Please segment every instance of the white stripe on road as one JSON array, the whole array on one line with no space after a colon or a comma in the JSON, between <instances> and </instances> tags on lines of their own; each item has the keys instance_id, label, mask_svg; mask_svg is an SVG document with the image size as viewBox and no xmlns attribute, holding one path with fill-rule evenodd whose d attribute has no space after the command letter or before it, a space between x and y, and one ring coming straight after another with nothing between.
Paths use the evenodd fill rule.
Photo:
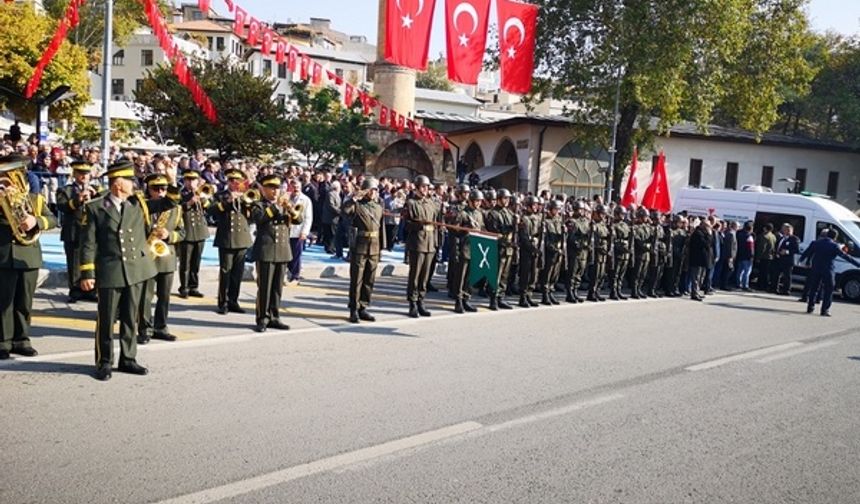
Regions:
<instances>
[{"instance_id":1,"label":"white stripe on road","mask_svg":"<svg viewBox=\"0 0 860 504\"><path fill-rule=\"evenodd\" d=\"M764 355L804 345L798 341L788 343L760 349L744 353L726 357L686 367L686 371L700 371L715 368L733 362L750 359Z\"/></svg>"},{"instance_id":2,"label":"white stripe on road","mask_svg":"<svg viewBox=\"0 0 860 504\"><path fill-rule=\"evenodd\" d=\"M489 432L495 432L564 415L590 407L596 406L623 398L623 394L613 394L575 403L570 405L515 419L485 427L485 430Z\"/></svg>"},{"instance_id":3,"label":"white stripe on road","mask_svg":"<svg viewBox=\"0 0 860 504\"><path fill-rule=\"evenodd\" d=\"M827 341L822 343L805 345L800 348L770 356L757 360L758 363L767 363L778 360L813 351L832 346L837 345L839 341Z\"/></svg>"},{"instance_id":4,"label":"white stripe on road","mask_svg":"<svg viewBox=\"0 0 860 504\"><path fill-rule=\"evenodd\" d=\"M480 429L482 425L476 422L465 422L458 424L373 446L341 454L232 483L225 485L159 502L158 504L196 504L209 503L242 495L312 475L344 467L446 439Z\"/></svg>"}]
</instances>

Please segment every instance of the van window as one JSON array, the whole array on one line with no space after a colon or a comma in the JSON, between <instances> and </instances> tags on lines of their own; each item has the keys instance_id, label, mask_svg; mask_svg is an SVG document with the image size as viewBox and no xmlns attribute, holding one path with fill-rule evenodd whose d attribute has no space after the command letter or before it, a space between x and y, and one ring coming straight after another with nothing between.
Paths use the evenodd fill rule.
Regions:
<instances>
[{"instance_id":1,"label":"van window","mask_svg":"<svg viewBox=\"0 0 860 504\"><path fill-rule=\"evenodd\" d=\"M816 233L815 237L816 239L820 236L822 229L834 229L837 231L838 235L835 241L841 245L847 245L849 250L849 254L855 257L860 257L860 248L851 237L846 234L840 226L830 222L822 221L818 221L816 225Z\"/></svg>"},{"instance_id":2,"label":"van window","mask_svg":"<svg viewBox=\"0 0 860 504\"><path fill-rule=\"evenodd\" d=\"M805 217L800 215L765 212L757 212L755 219L755 229L757 233L762 232L763 226L768 223L772 225L774 230L774 234L778 236L779 231L784 223L792 225L794 229L794 235L798 237L801 241L805 241Z\"/></svg>"}]
</instances>

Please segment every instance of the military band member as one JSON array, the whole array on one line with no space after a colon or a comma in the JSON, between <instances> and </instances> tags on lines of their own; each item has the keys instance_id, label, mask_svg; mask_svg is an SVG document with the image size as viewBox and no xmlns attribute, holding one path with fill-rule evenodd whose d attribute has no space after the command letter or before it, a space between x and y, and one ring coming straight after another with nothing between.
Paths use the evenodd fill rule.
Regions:
<instances>
[{"instance_id":1,"label":"military band member","mask_svg":"<svg viewBox=\"0 0 860 504\"><path fill-rule=\"evenodd\" d=\"M267 328L282 330L289 330L289 326L280 320L280 306L285 275L288 263L292 258L290 238L290 226L301 222L303 213L301 209L293 207L289 202L289 196L281 194L282 179L276 175L269 175L260 180L262 199L253 206L252 218L256 225L256 236L253 255L256 259L257 275L256 325L255 332L265 332Z\"/></svg>"},{"instance_id":2,"label":"military band member","mask_svg":"<svg viewBox=\"0 0 860 504\"><path fill-rule=\"evenodd\" d=\"M519 307L535 307L539 305L531 298L536 286L540 260L539 256L542 237L542 221L543 217L540 207L540 200L534 196L528 196L525 201L524 208L524 213L519 224L518 237L520 255L519 260L519 276L520 292Z\"/></svg>"},{"instance_id":3,"label":"military band member","mask_svg":"<svg viewBox=\"0 0 860 504\"><path fill-rule=\"evenodd\" d=\"M632 293L631 297L634 299L642 299L647 297L643 291L646 281L652 254L653 242L653 229L649 221L649 214L647 209L641 207L636 210L636 214L633 227L632 226L633 233L635 264L632 279Z\"/></svg>"},{"instance_id":4,"label":"military band member","mask_svg":"<svg viewBox=\"0 0 860 504\"><path fill-rule=\"evenodd\" d=\"M363 180L357 197L345 201L342 206L342 213L353 216L351 220L353 229L350 251L349 321L357 324L360 320L372 322L376 319L366 310L370 304L382 248L386 242L383 214L384 209L378 197L379 181L371 176Z\"/></svg>"},{"instance_id":5,"label":"military band member","mask_svg":"<svg viewBox=\"0 0 860 504\"><path fill-rule=\"evenodd\" d=\"M451 230L451 234L458 235L459 251L458 249L459 260L455 274L454 272L455 313L476 312L476 308L470 304L471 290L468 280L471 257L469 232L461 230ZM452 222L455 226L479 231L484 229L484 217L481 207L484 200L483 192L473 188L469 195L467 204L457 215L456 219Z\"/></svg>"},{"instance_id":6,"label":"military band member","mask_svg":"<svg viewBox=\"0 0 860 504\"><path fill-rule=\"evenodd\" d=\"M541 305L555 305L559 304L554 295L555 286L558 282L563 262L565 235L564 222L561 214L562 204L559 200L553 199L547 204L547 214L544 221L544 244L544 255L543 266L541 270L539 283L542 293Z\"/></svg>"},{"instance_id":7,"label":"military band member","mask_svg":"<svg viewBox=\"0 0 860 504\"><path fill-rule=\"evenodd\" d=\"M215 192L215 186L207 185L207 190L200 190L204 183L197 171L189 170L183 174L183 188L181 195L185 236L183 240L177 247L177 253L179 260L179 297L184 298L189 296L199 298L204 296L199 290L199 272L205 243L209 236L209 231L206 219L206 211L212 203L213 194L204 192L208 190Z\"/></svg>"},{"instance_id":8,"label":"military band member","mask_svg":"<svg viewBox=\"0 0 860 504\"><path fill-rule=\"evenodd\" d=\"M81 221L85 204L99 195L99 191L95 185L91 183L93 166L83 161L73 161L71 165L73 179L72 183L57 190L56 197L57 209L61 216L61 238L66 256L69 291L69 302L74 303L83 298L92 301L96 301L94 292L85 294L79 289L80 273L79 269L80 261L80 249Z\"/></svg>"},{"instance_id":9,"label":"military band member","mask_svg":"<svg viewBox=\"0 0 860 504\"><path fill-rule=\"evenodd\" d=\"M42 253L38 233L56 227L56 220L47 209L44 197L40 194L30 194L27 179L26 168L29 163L29 158L16 155L0 157L0 199L5 199L4 208L21 208L22 215L7 215L5 211L0 211L0 277L2 281L0 288L0 360L10 359L10 353L28 357L36 356L38 352L33 348L29 336L32 304L37 282L39 269L42 265Z\"/></svg>"},{"instance_id":10,"label":"military band member","mask_svg":"<svg viewBox=\"0 0 860 504\"><path fill-rule=\"evenodd\" d=\"M420 316L428 317L432 314L424 307L424 299L426 295L428 281L432 273L431 269L432 261L437 249L438 234L434 223L439 217L440 209L430 196L430 179L422 174L415 178L415 189L413 195L407 200L403 210L403 217L405 221L406 243L409 265L407 292L407 299L409 303L409 317L416 318Z\"/></svg>"},{"instance_id":11,"label":"military band member","mask_svg":"<svg viewBox=\"0 0 860 504\"><path fill-rule=\"evenodd\" d=\"M511 305L506 302L505 295L515 252L514 245L517 229L517 217L510 207L511 193L506 189L500 189L498 193L495 207L488 212L485 218L485 222L487 230L500 235L497 242L499 254L499 275L496 293L491 293L490 300L490 310L500 309L512 309Z\"/></svg>"},{"instance_id":12,"label":"military band member","mask_svg":"<svg viewBox=\"0 0 860 504\"><path fill-rule=\"evenodd\" d=\"M598 203L594 206L592 214L592 224L591 222L593 248L589 292L587 298L590 301L605 301L606 299L601 295L600 290L606 277L607 261L611 246L611 237L609 229L605 221L606 210L604 204Z\"/></svg>"},{"instance_id":13,"label":"military band member","mask_svg":"<svg viewBox=\"0 0 860 504\"><path fill-rule=\"evenodd\" d=\"M255 202L242 191L246 180L245 173L238 169L226 170L227 188L216 196L217 203L213 202L208 211L215 219L217 224L214 246L219 249L219 279L217 303L217 312L222 315L228 312L245 313L238 303L238 298L243 277L246 251L253 243L250 228L251 212Z\"/></svg>"},{"instance_id":14,"label":"military band member","mask_svg":"<svg viewBox=\"0 0 860 504\"><path fill-rule=\"evenodd\" d=\"M152 339L175 341L176 337L169 332L168 324L170 297L177 264L176 255L176 246L184 239L185 231L182 216L182 208L178 206L159 212L151 213L148 240L157 271L157 276L144 282L141 296L138 331L138 344L146 344ZM155 202L168 198L169 181L165 175L154 174L145 178L148 201ZM153 295L156 299L154 320L152 306Z\"/></svg>"},{"instance_id":15,"label":"military band member","mask_svg":"<svg viewBox=\"0 0 860 504\"><path fill-rule=\"evenodd\" d=\"M622 290L623 281L627 274L632 257L633 245L632 230L627 221L627 210L621 205L615 207L613 213L612 236L612 245L614 256L613 261L613 265L610 276L610 299L617 300L627 300L628 298L623 295Z\"/></svg>"},{"instance_id":16,"label":"military band member","mask_svg":"<svg viewBox=\"0 0 860 504\"><path fill-rule=\"evenodd\" d=\"M85 209L81 247L81 289L87 293L98 287L98 311L95 336L96 379L105 381L111 378L113 358L112 334L114 321L120 320L120 346L119 371L139 375L147 374L148 370L136 362L138 312L142 288L145 281L156 276L157 270L147 242L147 232L151 214L163 212L175 206L175 201L169 197L155 201L146 201L141 193L135 191L135 174L133 162L123 159L108 168L109 193L87 203Z\"/></svg>"},{"instance_id":17,"label":"military band member","mask_svg":"<svg viewBox=\"0 0 860 504\"><path fill-rule=\"evenodd\" d=\"M567 277L566 282L567 286L566 301L570 303L580 303L584 301L577 294L587 267L589 256L591 252L591 224L586 215L588 208L587 203L577 200L570 203L572 218L568 221L567 248L568 260Z\"/></svg>"}]
</instances>

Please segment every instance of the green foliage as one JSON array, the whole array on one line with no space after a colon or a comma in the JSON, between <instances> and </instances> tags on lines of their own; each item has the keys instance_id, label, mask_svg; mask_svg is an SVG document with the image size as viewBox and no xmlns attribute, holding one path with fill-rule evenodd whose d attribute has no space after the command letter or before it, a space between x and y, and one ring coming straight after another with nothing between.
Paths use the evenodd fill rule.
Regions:
<instances>
[{"instance_id":1,"label":"green foliage","mask_svg":"<svg viewBox=\"0 0 860 504\"><path fill-rule=\"evenodd\" d=\"M48 18L37 14L28 5L3 3L0 7L0 86L20 96L0 92L0 109L8 108L23 120L32 120L36 114L36 106L21 97L37 63L47 47L57 25ZM55 103L49 110L52 119L73 119L80 113L80 109L89 101L89 80L86 69L87 56L84 50L68 42L64 42L55 57L45 71L35 98L46 95L61 85L69 85L75 97Z\"/></svg>"},{"instance_id":2,"label":"green foliage","mask_svg":"<svg viewBox=\"0 0 860 504\"><path fill-rule=\"evenodd\" d=\"M446 91L452 91L453 87L447 76L447 66L442 60L434 62L430 62L426 71L422 72L417 72L416 79L416 87L419 88Z\"/></svg>"},{"instance_id":3,"label":"green foliage","mask_svg":"<svg viewBox=\"0 0 860 504\"><path fill-rule=\"evenodd\" d=\"M366 128L370 120L362 114L360 101L356 100L350 108L341 103L339 91L326 87L316 89L309 87L307 83L292 83L291 98L296 106L290 125L289 144L304 155L309 165L313 167L329 164L334 165L344 160L361 164L366 153L375 152L376 147L367 140Z\"/></svg>"},{"instance_id":4,"label":"green foliage","mask_svg":"<svg viewBox=\"0 0 860 504\"><path fill-rule=\"evenodd\" d=\"M161 142L169 140L191 151L206 148L217 149L222 159L232 156L247 157L281 153L286 144L288 123L283 107L272 101L276 86L274 80L253 76L244 65L233 65L224 61L216 63L208 61L194 65L193 72L201 85L207 92L217 110L219 121L217 125L211 124L193 102L190 92L179 83L169 67L160 66L148 72L141 89L135 93L135 100L142 106L141 113L146 117L141 126L147 135Z\"/></svg>"},{"instance_id":5,"label":"green foliage","mask_svg":"<svg viewBox=\"0 0 860 504\"><path fill-rule=\"evenodd\" d=\"M759 134L768 130L778 119L778 108L789 96L804 95L815 72L805 57L813 43L803 9L806 0L576 0L542 0L537 43L537 72L542 78L536 82L534 100L537 96L571 100L578 105L567 112L582 124L608 125L590 129L593 138L600 138L603 148L609 144L617 81L621 82L620 117L618 128L618 151L615 167L615 190L619 188L624 169L631 157L634 143L649 144L655 132L666 132L672 124L691 120L704 129L717 112L738 125Z\"/></svg>"},{"instance_id":6,"label":"green foliage","mask_svg":"<svg viewBox=\"0 0 860 504\"><path fill-rule=\"evenodd\" d=\"M58 131L65 141L70 142L74 141L95 144L99 143L101 139L101 130L99 121L82 117L79 116L71 122L71 126L68 131ZM111 122L111 142L122 146L127 145L134 140L140 130L140 124L134 121L119 119L113 119Z\"/></svg>"}]
</instances>

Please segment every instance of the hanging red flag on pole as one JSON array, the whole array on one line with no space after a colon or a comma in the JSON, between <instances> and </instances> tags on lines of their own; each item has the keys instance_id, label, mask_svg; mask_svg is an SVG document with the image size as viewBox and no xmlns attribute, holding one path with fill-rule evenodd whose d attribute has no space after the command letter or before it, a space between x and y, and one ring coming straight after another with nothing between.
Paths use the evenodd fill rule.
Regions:
<instances>
[{"instance_id":1,"label":"hanging red flag on pole","mask_svg":"<svg viewBox=\"0 0 860 504\"><path fill-rule=\"evenodd\" d=\"M211 0L198 0L198 6L199 10L203 13L204 17L207 15L210 9L211 4Z\"/></svg>"},{"instance_id":2,"label":"hanging red flag on pole","mask_svg":"<svg viewBox=\"0 0 860 504\"><path fill-rule=\"evenodd\" d=\"M381 126L388 126L388 120L389 122L388 113L389 109L386 105L381 105L379 115L378 121Z\"/></svg>"},{"instance_id":3,"label":"hanging red flag on pole","mask_svg":"<svg viewBox=\"0 0 860 504\"><path fill-rule=\"evenodd\" d=\"M235 34L239 36L244 38L245 34L245 28L244 30L245 21L247 16L247 12L239 6L235 6L234 22L233 29Z\"/></svg>"},{"instance_id":4,"label":"hanging red flag on pole","mask_svg":"<svg viewBox=\"0 0 860 504\"><path fill-rule=\"evenodd\" d=\"M666 170L665 155L661 149L655 168L654 168L651 181L643 196L642 206L651 210L655 210L663 213L667 213L671 211L671 204L670 195Z\"/></svg>"},{"instance_id":5,"label":"hanging red flag on pole","mask_svg":"<svg viewBox=\"0 0 860 504\"><path fill-rule=\"evenodd\" d=\"M255 18L256 17L250 16L248 34L246 42L252 47L256 46L259 39L261 30L261 26L260 21Z\"/></svg>"},{"instance_id":6,"label":"hanging red flag on pole","mask_svg":"<svg viewBox=\"0 0 860 504\"><path fill-rule=\"evenodd\" d=\"M627 183L623 196L620 203L622 207L629 207L634 204L635 204L638 197L637 166L638 166L638 148L634 147L634 151Z\"/></svg>"},{"instance_id":7,"label":"hanging red flag on pole","mask_svg":"<svg viewBox=\"0 0 860 504\"><path fill-rule=\"evenodd\" d=\"M399 65L419 70L426 70L427 66L430 37L435 0L386 0L386 19L384 56L386 61Z\"/></svg>"},{"instance_id":8,"label":"hanging red flag on pole","mask_svg":"<svg viewBox=\"0 0 860 504\"><path fill-rule=\"evenodd\" d=\"M499 33L500 51L501 89L516 94L526 94L531 90L534 61L535 42L538 7L534 5L516 2L509 0L497 0L498 21L501 28Z\"/></svg>"},{"instance_id":9,"label":"hanging red flag on pole","mask_svg":"<svg viewBox=\"0 0 860 504\"><path fill-rule=\"evenodd\" d=\"M476 84L482 66L486 43L490 5L490 0L445 0L447 44L447 62L448 78L453 81L468 84Z\"/></svg>"}]
</instances>

